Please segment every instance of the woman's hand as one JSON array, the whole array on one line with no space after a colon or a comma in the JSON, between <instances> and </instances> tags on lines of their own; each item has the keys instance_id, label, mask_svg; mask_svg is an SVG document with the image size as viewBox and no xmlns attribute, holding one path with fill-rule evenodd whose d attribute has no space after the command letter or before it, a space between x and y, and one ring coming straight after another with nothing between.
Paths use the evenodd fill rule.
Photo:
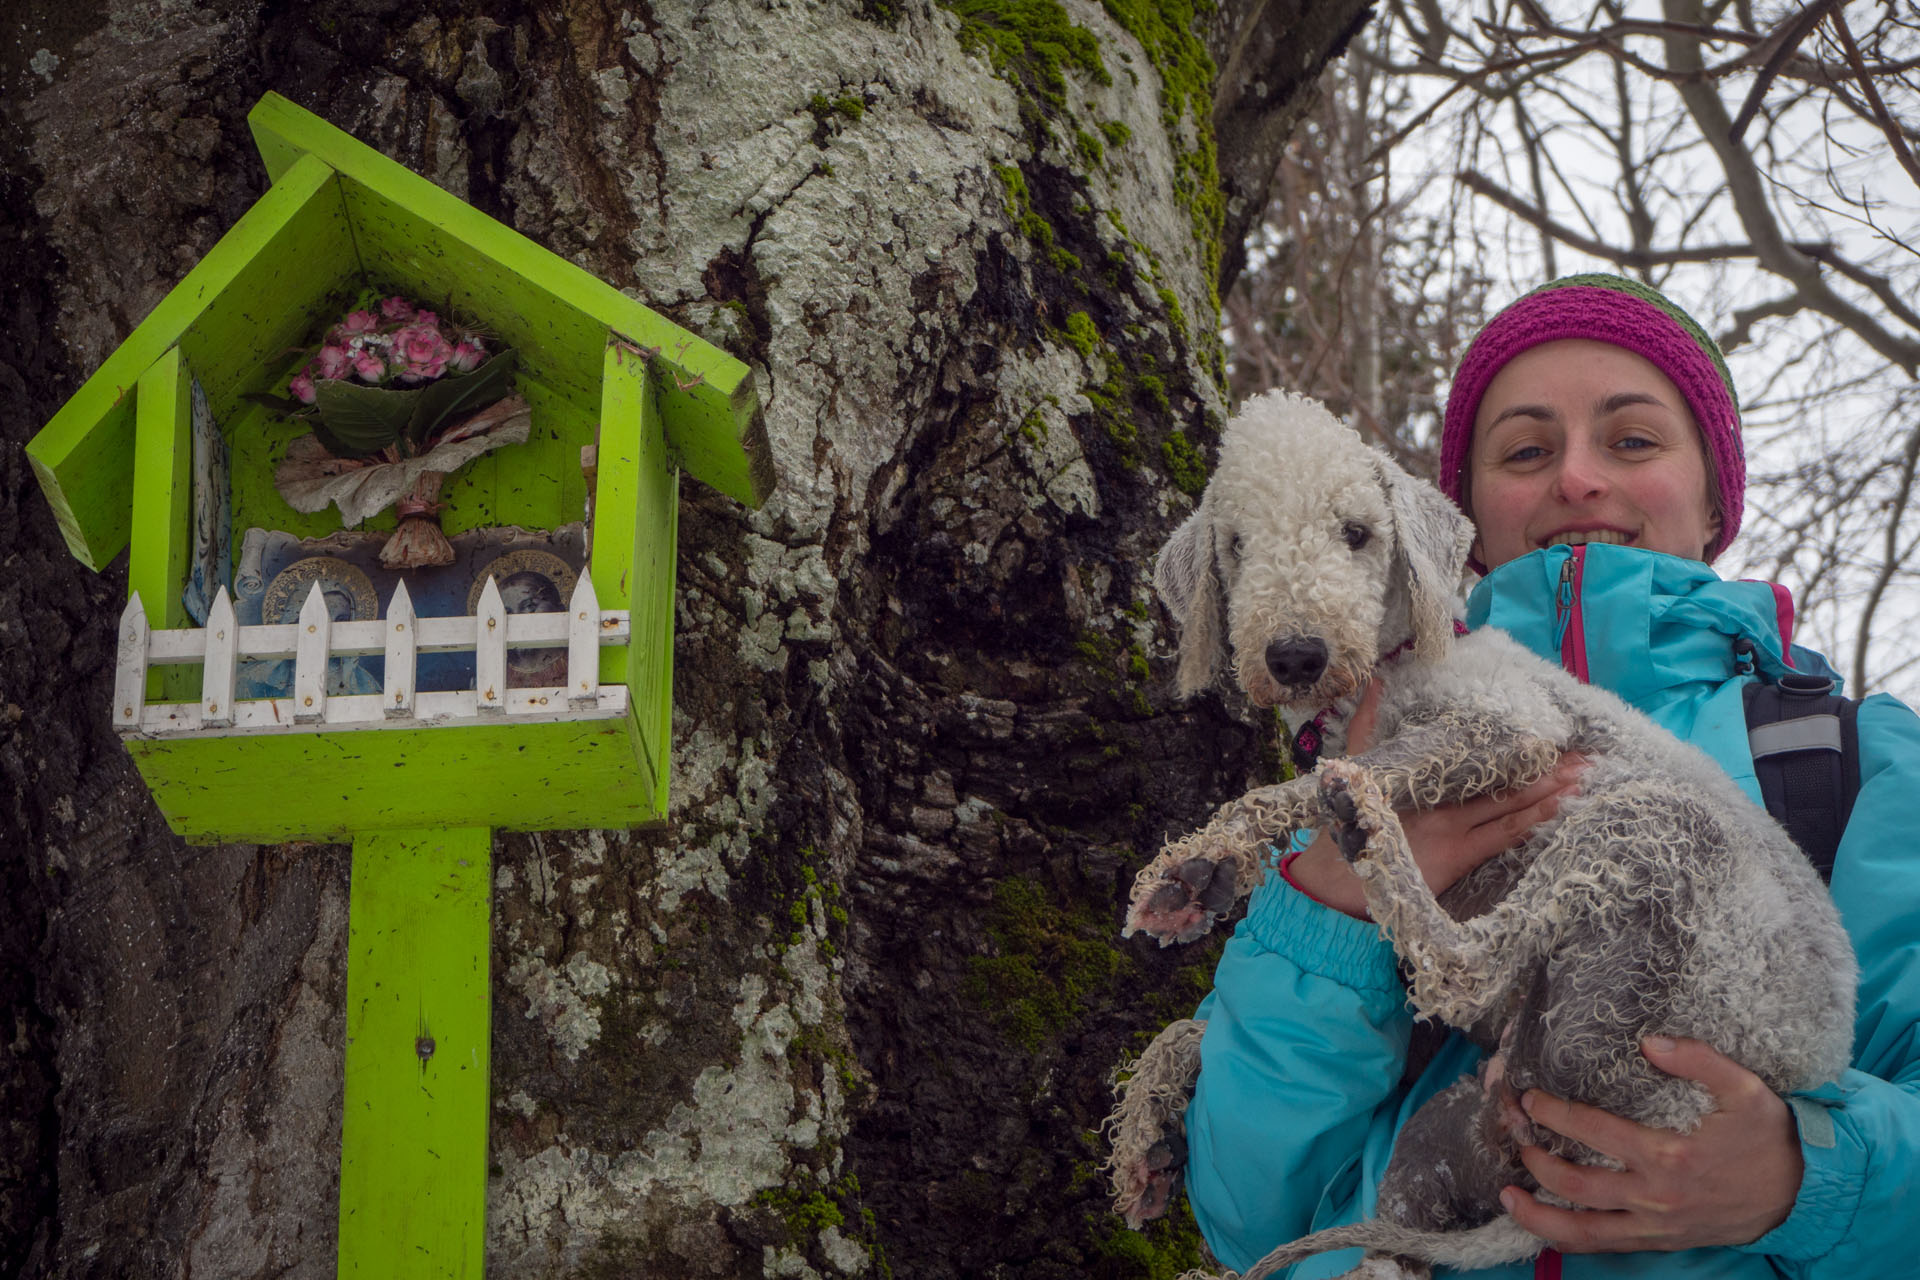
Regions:
<instances>
[{"instance_id":1,"label":"woman's hand","mask_svg":"<svg viewBox=\"0 0 1920 1280\"><path fill-rule=\"evenodd\" d=\"M1521 1102L1533 1121L1624 1163L1623 1172L1573 1164L1534 1146L1522 1150L1522 1161L1544 1188L1584 1208L1556 1209L1514 1186L1503 1191L1502 1202L1518 1224L1564 1252L1621 1252L1749 1243L1784 1222L1795 1202L1804 1170L1797 1130L1787 1104L1752 1073L1699 1040L1650 1038L1642 1044L1645 1057L1664 1072L1705 1085L1717 1106L1690 1135L1646 1127L1596 1108L1529 1091Z\"/></svg>"},{"instance_id":2,"label":"woman's hand","mask_svg":"<svg viewBox=\"0 0 1920 1280\"><path fill-rule=\"evenodd\" d=\"M1439 895L1476 867L1522 840L1534 825L1555 815L1562 799L1577 790L1578 775L1589 763L1582 755L1565 754L1553 772L1519 790L1428 810L1397 811L1411 850L1431 891ZM1324 831L1287 868L1292 881L1317 900L1357 918L1367 919L1368 911L1361 883ZM1372 745L1382 684L1377 676L1366 687L1348 729L1348 753L1356 756Z\"/></svg>"}]
</instances>

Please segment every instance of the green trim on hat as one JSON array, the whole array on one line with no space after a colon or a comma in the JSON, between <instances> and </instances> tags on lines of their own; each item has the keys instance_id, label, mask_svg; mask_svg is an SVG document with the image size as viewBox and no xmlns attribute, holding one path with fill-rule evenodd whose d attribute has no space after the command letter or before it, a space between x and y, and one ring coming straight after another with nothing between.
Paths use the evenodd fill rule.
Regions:
<instances>
[{"instance_id":1,"label":"green trim on hat","mask_svg":"<svg viewBox=\"0 0 1920 1280\"><path fill-rule=\"evenodd\" d=\"M1614 274L1595 272L1562 277L1530 291L1527 297L1573 286L1598 287L1630 295L1655 306L1675 321L1701 348L1711 360L1732 401L1735 413L1739 414L1740 402L1730 370L1716 341L1686 312L1658 290L1642 282Z\"/></svg>"}]
</instances>

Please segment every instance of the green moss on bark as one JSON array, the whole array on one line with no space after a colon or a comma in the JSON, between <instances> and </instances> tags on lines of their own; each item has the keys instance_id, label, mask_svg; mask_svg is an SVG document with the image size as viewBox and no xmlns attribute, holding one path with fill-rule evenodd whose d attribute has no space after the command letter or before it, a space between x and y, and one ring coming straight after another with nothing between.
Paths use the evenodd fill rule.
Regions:
<instances>
[{"instance_id":1,"label":"green moss on bark","mask_svg":"<svg viewBox=\"0 0 1920 1280\"><path fill-rule=\"evenodd\" d=\"M1208 474L1204 459L1188 440L1184 433L1175 429L1162 444L1162 452L1169 474L1176 486L1184 492L1197 497L1203 492Z\"/></svg>"},{"instance_id":2,"label":"green moss on bark","mask_svg":"<svg viewBox=\"0 0 1920 1280\"><path fill-rule=\"evenodd\" d=\"M1052 0L944 0L945 6L961 18L960 40L965 48L984 53L999 74L1013 78L1048 105L1061 109L1066 106L1065 68L1071 68L1106 86L1112 79L1101 57L1097 37L1068 18L1063 8Z\"/></svg>"},{"instance_id":3,"label":"green moss on bark","mask_svg":"<svg viewBox=\"0 0 1920 1280\"><path fill-rule=\"evenodd\" d=\"M1081 903L1060 904L1036 881L1011 876L996 883L987 929L995 954L973 959L962 989L970 1000L990 1011L1002 1035L1025 1050L1035 1053L1086 1013L1093 997L1119 990L1122 980L1137 971L1135 958L1112 944L1112 926Z\"/></svg>"}]
</instances>

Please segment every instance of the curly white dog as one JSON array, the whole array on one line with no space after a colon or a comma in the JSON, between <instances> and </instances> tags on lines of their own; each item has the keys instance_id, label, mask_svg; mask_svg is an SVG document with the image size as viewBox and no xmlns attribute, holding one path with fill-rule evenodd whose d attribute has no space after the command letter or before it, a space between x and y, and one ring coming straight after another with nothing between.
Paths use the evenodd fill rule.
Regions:
<instances>
[{"instance_id":1,"label":"curly white dog","mask_svg":"<svg viewBox=\"0 0 1920 1280\"><path fill-rule=\"evenodd\" d=\"M1789 837L1711 761L1605 691L1584 685L1492 628L1456 638L1452 610L1472 527L1436 489L1413 478L1310 400L1275 392L1250 401L1229 426L1201 505L1162 550L1155 583L1181 625L1180 689L1203 688L1229 650L1235 681L1258 706L1282 705L1294 719L1322 712L1330 757L1342 752L1346 721L1371 675L1385 674L1374 747L1225 805L1201 831L1169 845L1136 879L1126 925L1168 942L1195 938L1265 876L1269 843L1301 828L1330 826L1407 969L1415 1012L1468 1031L1492 1053L1485 1069L1432 1099L1405 1126L1379 1193L1380 1218L1318 1233L1274 1251L1247 1279L1329 1249L1366 1246L1365 1275L1427 1277L1432 1263L1469 1268L1530 1259L1544 1246L1500 1211L1496 1196L1504 1184L1534 1185L1516 1154L1528 1142L1588 1164L1605 1158L1527 1121L1515 1100L1532 1086L1677 1132L1694 1128L1712 1103L1701 1086L1657 1071L1637 1051L1645 1035L1693 1036L1714 1045L1783 1093L1834 1078L1849 1062L1856 968L1846 934L1819 878ZM1434 807L1527 785L1571 750L1594 762L1556 816L1436 900L1421 876L1394 811ZM1117 1208L1135 1222L1164 1201L1203 1027L1177 1022L1147 1051L1109 1122Z\"/></svg>"}]
</instances>

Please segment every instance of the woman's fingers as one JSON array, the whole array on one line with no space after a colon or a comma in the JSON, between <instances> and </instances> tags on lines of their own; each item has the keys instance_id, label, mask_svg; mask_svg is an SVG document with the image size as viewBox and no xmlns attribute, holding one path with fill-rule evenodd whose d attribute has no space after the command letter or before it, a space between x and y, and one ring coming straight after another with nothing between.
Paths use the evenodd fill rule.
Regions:
<instances>
[{"instance_id":1,"label":"woman's fingers","mask_svg":"<svg viewBox=\"0 0 1920 1280\"><path fill-rule=\"evenodd\" d=\"M1402 824L1415 857L1435 894L1441 893L1472 870L1524 839L1534 825L1554 815L1565 796L1576 790L1579 773L1589 764L1584 757L1568 752L1553 771L1528 786L1515 791L1430 810L1400 813Z\"/></svg>"},{"instance_id":2,"label":"woman's fingers","mask_svg":"<svg viewBox=\"0 0 1920 1280\"><path fill-rule=\"evenodd\" d=\"M1525 787L1497 795L1480 797L1460 805L1462 816L1468 823L1468 839L1476 850L1490 857L1521 841L1535 825L1555 815L1562 800L1578 791L1578 779L1590 762L1578 753L1566 753L1549 773Z\"/></svg>"}]
</instances>

